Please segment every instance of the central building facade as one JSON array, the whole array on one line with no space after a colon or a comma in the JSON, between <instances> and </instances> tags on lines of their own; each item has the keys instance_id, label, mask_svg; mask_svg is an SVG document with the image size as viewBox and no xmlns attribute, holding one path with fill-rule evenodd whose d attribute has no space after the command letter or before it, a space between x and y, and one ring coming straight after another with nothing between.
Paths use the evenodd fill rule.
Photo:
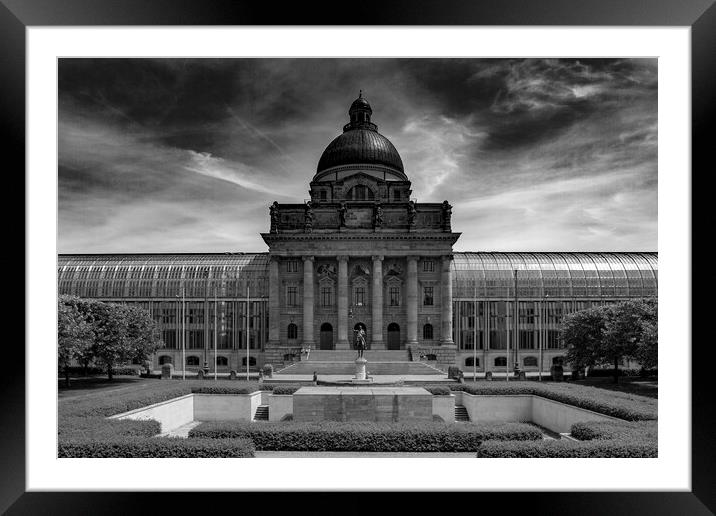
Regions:
<instances>
[{"instance_id":1,"label":"central building facade","mask_svg":"<svg viewBox=\"0 0 716 516\"><path fill-rule=\"evenodd\" d=\"M372 121L372 108L361 94L350 106L348 123L322 154L310 186L310 200L300 204L272 204L270 231L261 235L269 249L269 337L265 348L266 362L278 362L298 346L326 350L353 349L354 331L361 327L365 330L368 348L374 350L420 349L437 356L439 362L454 364L451 262L453 258L453 246L461 234L451 231L451 207L449 203L417 203L412 197L411 185L397 150Z\"/></svg>"}]
</instances>

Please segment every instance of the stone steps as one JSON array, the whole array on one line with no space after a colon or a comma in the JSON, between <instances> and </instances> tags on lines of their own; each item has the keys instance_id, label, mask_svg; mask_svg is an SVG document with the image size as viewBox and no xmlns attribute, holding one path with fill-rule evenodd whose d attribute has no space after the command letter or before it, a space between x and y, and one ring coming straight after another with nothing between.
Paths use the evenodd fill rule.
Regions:
<instances>
[{"instance_id":1,"label":"stone steps","mask_svg":"<svg viewBox=\"0 0 716 516\"><path fill-rule=\"evenodd\" d=\"M357 357L359 353L355 350L311 350L307 360L304 356L301 361L316 362L353 362ZM409 359L407 350L364 350L364 357L371 362L393 362L408 361Z\"/></svg>"},{"instance_id":2,"label":"stone steps","mask_svg":"<svg viewBox=\"0 0 716 516\"><path fill-rule=\"evenodd\" d=\"M319 375L354 375L356 368L354 361L337 361L333 362L321 361L302 361L289 366L274 373L274 376L287 375L311 375L315 372ZM424 363L400 361L394 362L372 362L368 359L367 369L369 376L390 375L444 375L445 373Z\"/></svg>"},{"instance_id":3,"label":"stone steps","mask_svg":"<svg viewBox=\"0 0 716 516\"><path fill-rule=\"evenodd\" d=\"M259 405L254 416L254 421L268 421L269 419L269 406L267 405Z\"/></svg>"},{"instance_id":4,"label":"stone steps","mask_svg":"<svg viewBox=\"0 0 716 516\"><path fill-rule=\"evenodd\" d=\"M465 407L461 405L455 405L455 421L458 422L469 422L470 420L469 415Z\"/></svg>"}]
</instances>

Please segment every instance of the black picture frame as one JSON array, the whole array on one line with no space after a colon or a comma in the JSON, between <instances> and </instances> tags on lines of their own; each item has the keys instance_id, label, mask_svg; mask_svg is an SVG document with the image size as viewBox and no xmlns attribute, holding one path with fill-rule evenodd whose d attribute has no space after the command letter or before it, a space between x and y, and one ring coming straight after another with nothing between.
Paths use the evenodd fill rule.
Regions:
<instances>
[{"instance_id":1,"label":"black picture frame","mask_svg":"<svg viewBox=\"0 0 716 516\"><path fill-rule=\"evenodd\" d=\"M17 191L25 191L19 170L25 170L25 30L31 26L190 25L460 25L687 26L691 28L692 116L692 276L698 274L698 283L692 281L692 329L703 329L710 316L705 293L716 287L716 274L707 265L713 216L697 198L713 192L712 142L709 133L716 109L716 7L713 0L530 0L497 0L465 2L454 0L419 0L391 3L368 0L357 3L333 4L294 2L279 6L275 3L223 0L0 0L0 145L12 164L5 168L7 180L18 180ZM508 511L530 514L631 514L712 514L716 509L716 443L713 428L716 423L716 407L711 396L712 340L692 330L692 491L688 492L574 492L502 493L475 493L466 501L488 507L494 503ZM17 350L0 378L4 404L0 418L0 510L12 514L107 514L142 513L186 509L192 500L203 500L203 511L216 506L217 500L177 493L167 496L160 493L47 493L25 492L25 356ZM289 506L282 503L286 498L271 494L266 504L295 512L303 506L314 512L365 512L348 499L291 492ZM12 221L5 234L13 240L13 257L4 261L7 269L25 261L23 225L18 223L18 208L5 203L5 221ZM24 300L24 283L9 296L13 315ZM436 501L435 493L413 493L409 505L421 506L429 500ZM443 510L456 510L448 495L440 497ZM690 343L673 343L676 352L687 353ZM232 505L239 504L241 494L226 494Z\"/></svg>"}]
</instances>

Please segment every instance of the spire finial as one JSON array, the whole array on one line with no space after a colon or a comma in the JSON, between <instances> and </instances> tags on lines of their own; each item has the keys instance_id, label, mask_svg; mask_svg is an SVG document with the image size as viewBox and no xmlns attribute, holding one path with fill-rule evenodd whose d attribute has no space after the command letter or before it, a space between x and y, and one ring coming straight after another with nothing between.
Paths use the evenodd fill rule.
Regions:
<instances>
[{"instance_id":1,"label":"spire finial","mask_svg":"<svg viewBox=\"0 0 716 516\"><path fill-rule=\"evenodd\" d=\"M360 89L359 92L359 98L362 98L362 89Z\"/></svg>"}]
</instances>

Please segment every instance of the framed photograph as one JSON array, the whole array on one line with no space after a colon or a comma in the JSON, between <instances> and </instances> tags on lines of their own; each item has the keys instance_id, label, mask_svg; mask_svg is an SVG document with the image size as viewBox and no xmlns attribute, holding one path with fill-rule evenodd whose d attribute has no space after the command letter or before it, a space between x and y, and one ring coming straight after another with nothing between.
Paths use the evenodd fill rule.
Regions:
<instances>
[{"instance_id":1,"label":"framed photograph","mask_svg":"<svg viewBox=\"0 0 716 516\"><path fill-rule=\"evenodd\" d=\"M470 491L498 499L502 491L514 491L514 507L548 514L710 514L715 507L709 378L709 350L693 331L708 303L692 297L692 275L706 258L695 229L711 218L692 209L692 192L705 193L707 138L714 111L716 9L711 1L658 2L645 11L637 2L564 4L505 2L474 5L423 2L410 9L364 4L353 21L316 6L292 6L281 10L245 3L177 2L168 10L154 3L63 2L0 0L4 145L25 172L26 326L24 357L19 348L15 366L25 377L8 376L4 393L13 408L3 414L4 485L0 508L22 514L61 504L73 513L134 507L140 491L148 509L174 503L149 492L234 491ZM640 406L625 391L594 395L617 415L650 422L641 431L656 449L639 454L541 455L493 453L431 456L258 454L252 459L167 454L162 458L74 458L88 455L58 455L58 412L57 297L64 294L142 305L159 325L161 350L130 357L145 375L264 381L272 376L339 389L342 381L397 385L432 369L447 381L559 379L563 369L572 384L605 362L585 360L581 367L566 368L563 317L623 300L657 297L663 318L658 325L660 376L635 387ZM462 391L449 410L433 407L425 417L488 422ZM313 414L294 393L291 410L253 399L250 419L270 408L305 422ZM616 371L657 363L655 319L652 355L628 351ZM392 421L418 416L420 401L398 401L393 397ZM532 422L541 422L546 440L572 435L531 410ZM365 410L340 394L343 421ZM345 380L326 363L349 363ZM140 419L131 403L121 417ZM98 361L114 371L109 352Z\"/></svg>"}]
</instances>

